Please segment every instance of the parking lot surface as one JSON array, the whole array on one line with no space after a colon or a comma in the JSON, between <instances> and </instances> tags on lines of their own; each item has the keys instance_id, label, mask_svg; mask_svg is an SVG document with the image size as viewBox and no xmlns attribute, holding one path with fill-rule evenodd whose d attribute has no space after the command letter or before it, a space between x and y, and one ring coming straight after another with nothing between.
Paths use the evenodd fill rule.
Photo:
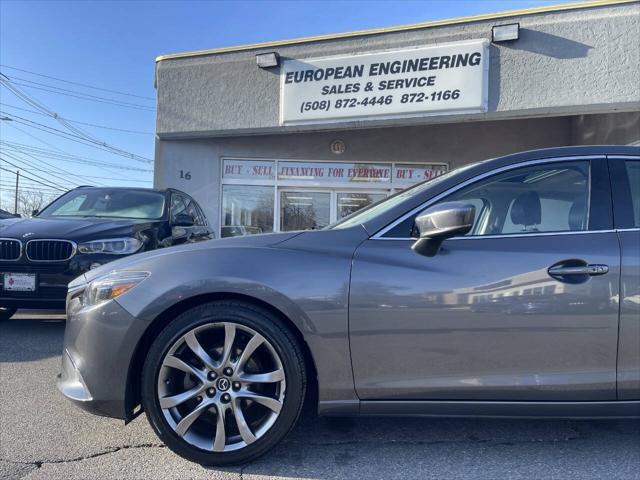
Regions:
<instances>
[{"instance_id":1,"label":"parking lot surface","mask_svg":"<svg viewBox=\"0 0 640 480\"><path fill-rule=\"evenodd\" d=\"M241 467L220 469L202 467L179 458L160 443L142 415L126 427L121 421L93 416L80 410L60 396L55 386L55 377L59 371L64 325L63 317L26 312L0 324L0 478L55 479L248 479L394 478L563 479L640 479L640 420L610 420L604 421L384 418L316 418L312 411L306 412L297 428L280 446L258 461Z\"/></svg>"}]
</instances>

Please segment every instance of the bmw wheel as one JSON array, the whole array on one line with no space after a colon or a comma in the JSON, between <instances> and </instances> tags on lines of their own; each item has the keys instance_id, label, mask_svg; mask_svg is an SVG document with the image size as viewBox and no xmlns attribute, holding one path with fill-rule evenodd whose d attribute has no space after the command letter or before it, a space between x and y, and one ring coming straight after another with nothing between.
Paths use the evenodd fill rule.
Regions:
<instances>
[{"instance_id":1,"label":"bmw wheel","mask_svg":"<svg viewBox=\"0 0 640 480\"><path fill-rule=\"evenodd\" d=\"M220 301L202 305L186 311L167 326L152 344L143 368L142 383L142 402L150 422L160 439L177 454L203 465L229 465L247 462L265 453L282 439L295 425L303 405L306 383L303 355L295 338L279 319L267 311L252 305L235 301Z\"/></svg>"}]
</instances>

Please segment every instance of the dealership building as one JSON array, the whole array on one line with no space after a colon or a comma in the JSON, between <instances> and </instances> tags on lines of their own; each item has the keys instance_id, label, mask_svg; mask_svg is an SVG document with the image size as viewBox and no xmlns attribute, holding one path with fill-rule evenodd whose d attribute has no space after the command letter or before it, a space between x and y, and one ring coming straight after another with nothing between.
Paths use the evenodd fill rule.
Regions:
<instances>
[{"instance_id":1,"label":"dealership building","mask_svg":"<svg viewBox=\"0 0 640 480\"><path fill-rule=\"evenodd\" d=\"M517 151L556 146L590 144L637 144L640 140L640 1L594 1L355 32L159 56L156 62L157 120L154 185L182 189L200 202L216 232L223 236L321 227L408 186L469 163Z\"/></svg>"}]
</instances>

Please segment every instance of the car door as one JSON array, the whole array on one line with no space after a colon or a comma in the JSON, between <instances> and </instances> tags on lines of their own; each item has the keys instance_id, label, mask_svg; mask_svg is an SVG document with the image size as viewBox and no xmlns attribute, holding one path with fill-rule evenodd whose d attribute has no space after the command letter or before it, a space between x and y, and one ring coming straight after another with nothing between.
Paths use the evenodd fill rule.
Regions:
<instances>
[{"instance_id":1,"label":"car door","mask_svg":"<svg viewBox=\"0 0 640 480\"><path fill-rule=\"evenodd\" d=\"M640 400L640 157L611 157L609 163L614 187L614 217L621 247L621 284L619 301L620 317L620 326L618 362L618 399L623 400Z\"/></svg>"},{"instance_id":2,"label":"car door","mask_svg":"<svg viewBox=\"0 0 640 480\"><path fill-rule=\"evenodd\" d=\"M620 252L616 234L612 229L610 185L606 161L603 157L538 161L502 168L425 203L425 207L443 201L463 200L476 206L475 224L467 236L446 240L435 257L422 256L411 250L411 233L417 211L403 217L362 244L354 254L349 307L350 338L355 385L361 400L527 400L531 401L608 400L616 399L616 356L618 333L618 308L616 302L619 288Z\"/></svg>"}]
</instances>

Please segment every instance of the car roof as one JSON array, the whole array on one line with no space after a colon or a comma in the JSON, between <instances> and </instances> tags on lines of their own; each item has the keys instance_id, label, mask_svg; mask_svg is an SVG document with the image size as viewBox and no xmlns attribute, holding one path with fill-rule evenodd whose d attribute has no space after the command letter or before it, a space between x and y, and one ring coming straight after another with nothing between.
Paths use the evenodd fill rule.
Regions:
<instances>
[{"instance_id":1,"label":"car roof","mask_svg":"<svg viewBox=\"0 0 640 480\"><path fill-rule=\"evenodd\" d=\"M366 221L362 225L369 234L373 234L407 213L423 204L427 199L443 193L461 183L492 170L507 166L534 160L540 160L548 158L556 158L560 160L564 158L575 157L606 156L613 157L640 156L640 146L592 145L594 146L575 146L548 148L533 150L511 154L482 161L468 165L461 169L450 177L434 183L432 188L425 189L419 194L410 197L397 205Z\"/></svg>"}]
</instances>

